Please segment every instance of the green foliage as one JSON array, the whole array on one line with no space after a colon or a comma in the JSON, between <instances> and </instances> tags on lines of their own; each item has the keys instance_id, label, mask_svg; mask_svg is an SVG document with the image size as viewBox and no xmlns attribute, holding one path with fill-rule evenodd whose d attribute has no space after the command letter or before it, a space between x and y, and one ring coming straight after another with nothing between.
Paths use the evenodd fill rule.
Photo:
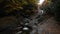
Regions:
<instances>
[{"instance_id":1,"label":"green foliage","mask_svg":"<svg viewBox=\"0 0 60 34\"><path fill-rule=\"evenodd\" d=\"M30 13L31 15L31 12L36 12L37 8L37 4L38 0L1 0L3 1L0 0L0 11L7 13L5 14L11 13L15 11L15 12L19 11L17 12L22 12L27 14Z\"/></svg>"},{"instance_id":2,"label":"green foliage","mask_svg":"<svg viewBox=\"0 0 60 34\"><path fill-rule=\"evenodd\" d=\"M21 11L23 15L23 13L29 14L33 14L30 12L36 12L37 8L37 4L38 0L0 0L0 16L3 15L8 14L12 14L12 13L17 15L18 13L18 17Z\"/></svg>"}]
</instances>

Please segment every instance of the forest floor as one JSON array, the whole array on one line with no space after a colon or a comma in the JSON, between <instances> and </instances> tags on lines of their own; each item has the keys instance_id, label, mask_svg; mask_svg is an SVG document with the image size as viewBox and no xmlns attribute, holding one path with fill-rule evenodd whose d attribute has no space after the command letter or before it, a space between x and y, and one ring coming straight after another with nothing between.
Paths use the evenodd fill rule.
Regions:
<instances>
[{"instance_id":1,"label":"forest floor","mask_svg":"<svg viewBox=\"0 0 60 34\"><path fill-rule=\"evenodd\" d=\"M43 21L39 24L38 25L38 34L60 34L60 27L57 23L53 18L52 16L51 18L49 18Z\"/></svg>"}]
</instances>

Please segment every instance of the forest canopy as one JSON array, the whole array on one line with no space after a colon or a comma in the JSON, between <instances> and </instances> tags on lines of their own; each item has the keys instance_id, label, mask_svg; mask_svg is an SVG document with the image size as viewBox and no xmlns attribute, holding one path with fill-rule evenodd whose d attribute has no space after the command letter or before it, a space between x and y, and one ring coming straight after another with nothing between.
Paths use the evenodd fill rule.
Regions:
<instances>
[{"instance_id":1,"label":"forest canopy","mask_svg":"<svg viewBox=\"0 0 60 34\"><path fill-rule=\"evenodd\" d=\"M0 0L0 15L7 15L12 13L16 14L17 12L17 14L22 12L23 15L23 13L29 15L32 13L36 13L37 11L37 6L38 0Z\"/></svg>"}]
</instances>

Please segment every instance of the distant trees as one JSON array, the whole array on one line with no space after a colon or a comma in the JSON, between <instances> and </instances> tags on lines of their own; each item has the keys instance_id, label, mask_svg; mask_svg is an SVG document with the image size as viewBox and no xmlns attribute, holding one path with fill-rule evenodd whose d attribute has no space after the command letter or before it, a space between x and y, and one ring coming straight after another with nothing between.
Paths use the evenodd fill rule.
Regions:
<instances>
[{"instance_id":1,"label":"distant trees","mask_svg":"<svg viewBox=\"0 0 60 34\"><path fill-rule=\"evenodd\" d=\"M57 19L55 20L60 21L60 0L47 0L50 1L50 5L48 2L47 6L43 6L41 9L45 10L48 14L52 15Z\"/></svg>"}]
</instances>

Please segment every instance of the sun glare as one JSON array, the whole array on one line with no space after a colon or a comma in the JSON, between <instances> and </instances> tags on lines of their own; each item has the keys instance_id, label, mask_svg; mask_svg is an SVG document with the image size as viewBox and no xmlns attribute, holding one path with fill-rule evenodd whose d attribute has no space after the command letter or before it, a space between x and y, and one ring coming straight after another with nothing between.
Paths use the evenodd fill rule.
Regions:
<instances>
[{"instance_id":1,"label":"sun glare","mask_svg":"<svg viewBox=\"0 0 60 34\"><path fill-rule=\"evenodd\" d=\"M39 0L39 3L38 4L40 5L46 0Z\"/></svg>"}]
</instances>

